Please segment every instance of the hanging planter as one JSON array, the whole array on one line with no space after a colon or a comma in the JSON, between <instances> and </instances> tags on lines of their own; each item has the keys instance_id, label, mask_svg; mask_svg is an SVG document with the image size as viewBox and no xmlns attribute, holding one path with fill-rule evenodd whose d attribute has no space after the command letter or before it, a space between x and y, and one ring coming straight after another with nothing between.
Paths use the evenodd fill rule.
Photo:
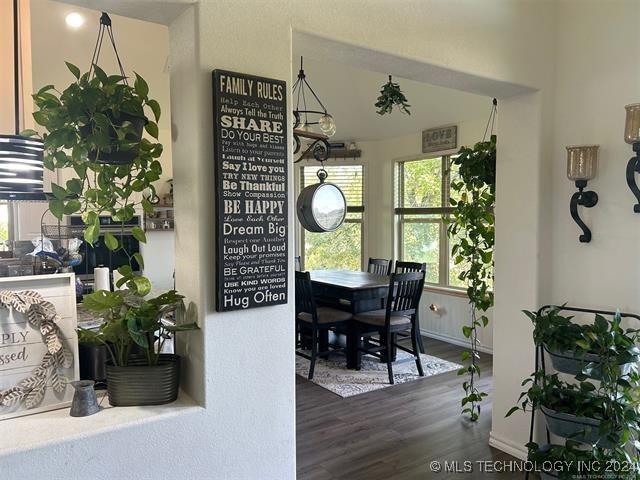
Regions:
<instances>
[{"instance_id":1,"label":"hanging planter","mask_svg":"<svg viewBox=\"0 0 640 480\"><path fill-rule=\"evenodd\" d=\"M393 107L396 106L402 112L409 115L411 114L409 109L410 105L407 103L407 99L401 89L398 83L392 82L392 76L389 74L389 81L383 85L380 91L380 95L377 100L375 106L379 115L384 115L393 111Z\"/></svg>"},{"instance_id":2,"label":"hanging planter","mask_svg":"<svg viewBox=\"0 0 640 480\"><path fill-rule=\"evenodd\" d=\"M319 183L307 186L301 192L297 201L297 215L300 222L305 229L311 232L321 233L334 231L342 225L346 216L347 206L345 196L339 187L334 184L326 182L327 174L326 170L323 168L318 171Z\"/></svg>"}]
</instances>

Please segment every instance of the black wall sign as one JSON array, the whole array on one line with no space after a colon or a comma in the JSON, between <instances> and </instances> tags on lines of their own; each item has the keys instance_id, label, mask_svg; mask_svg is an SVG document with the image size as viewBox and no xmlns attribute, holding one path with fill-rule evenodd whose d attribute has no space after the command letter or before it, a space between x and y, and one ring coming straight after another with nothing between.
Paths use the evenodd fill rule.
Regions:
<instances>
[{"instance_id":1,"label":"black wall sign","mask_svg":"<svg viewBox=\"0 0 640 480\"><path fill-rule=\"evenodd\" d=\"M217 311L223 311L243 309L287 303L288 226L287 171L287 127L286 84L282 81L214 69L213 79L216 194Z\"/></svg>"}]
</instances>

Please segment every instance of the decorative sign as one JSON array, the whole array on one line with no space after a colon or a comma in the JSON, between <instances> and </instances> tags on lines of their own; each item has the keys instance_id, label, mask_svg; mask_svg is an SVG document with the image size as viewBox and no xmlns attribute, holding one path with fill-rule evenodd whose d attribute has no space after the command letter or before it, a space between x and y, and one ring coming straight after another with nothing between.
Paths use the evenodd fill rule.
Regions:
<instances>
[{"instance_id":1,"label":"decorative sign","mask_svg":"<svg viewBox=\"0 0 640 480\"><path fill-rule=\"evenodd\" d=\"M69 406L73 395L73 389L69 383L78 379L77 347L75 304L74 275L64 275L57 278L26 277L22 280L8 279L0 283L0 419L8 418ZM20 288L34 288L38 290L20 290Z\"/></svg>"},{"instance_id":2,"label":"decorative sign","mask_svg":"<svg viewBox=\"0 0 640 480\"><path fill-rule=\"evenodd\" d=\"M457 148L457 125L442 127L424 130L422 133L422 153L429 153L438 152L455 149Z\"/></svg>"},{"instance_id":3,"label":"decorative sign","mask_svg":"<svg viewBox=\"0 0 640 480\"><path fill-rule=\"evenodd\" d=\"M216 194L217 311L245 309L287 303L288 227L287 170L287 115L285 82L266 78L220 70L213 70L213 80Z\"/></svg>"}]
</instances>

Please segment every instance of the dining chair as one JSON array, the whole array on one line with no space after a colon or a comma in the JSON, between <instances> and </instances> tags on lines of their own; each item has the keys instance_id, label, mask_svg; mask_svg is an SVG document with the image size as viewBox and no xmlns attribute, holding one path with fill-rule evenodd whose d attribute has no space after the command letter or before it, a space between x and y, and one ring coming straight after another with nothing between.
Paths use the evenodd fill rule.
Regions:
<instances>
[{"instance_id":1,"label":"dining chair","mask_svg":"<svg viewBox=\"0 0 640 480\"><path fill-rule=\"evenodd\" d=\"M393 261L391 260L372 258L370 256L368 263L368 273L372 273L378 275L390 275L392 269Z\"/></svg>"},{"instance_id":2,"label":"dining chair","mask_svg":"<svg viewBox=\"0 0 640 480\"><path fill-rule=\"evenodd\" d=\"M294 265L295 271L302 271L301 260L301 256L294 256Z\"/></svg>"},{"instance_id":3,"label":"dining chair","mask_svg":"<svg viewBox=\"0 0 640 480\"><path fill-rule=\"evenodd\" d=\"M386 309L360 313L353 316L356 337L371 340L357 349L362 352L386 360L390 385L394 383L393 371L392 367L393 361L392 351L393 347L410 353L412 357L406 361L415 361L420 376L424 376L418 345L419 330L417 323L417 314L425 280L425 272L411 272L407 273L395 273L391 275L387 300ZM407 348L394 342L395 334L409 332L412 340L412 349ZM374 334L379 336L377 343L371 338Z\"/></svg>"},{"instance_id":4,"label":"dining chair","mask_svg":"<svg viewBox=\"0 0 640 480\"><path fill-rule=\"evenodd\" d=\"M395 266L395 273L421 272L426 272L426 263L410 262L400 261L396 261Z\"/></svg>"},{"instance_id":5,"label":"dining chair","mask_svg":"<svg viewBox=\"0 0 640 480\"><path fill-rule=\"evenodd\" d=\"M426 263L410 262L400 261L396 261L395 268L395 273L422 272L426 272ZM418 346L421 353L425 353L425 348L423 342L422 336L418 333ZM418 327L418 331L420 331L419 326L420 324L419 319L419 315L417 312L416 317L416 323ZM407 337L408 335L401 333L397 336L403 337Z\"/></svg>"},{"instance_id":6,"label":"dining chair","mask_svg":"<svg viewBox=\"0 0 640 480\"><path fill-rule=\"evenodd\" d=\"M308 379L312 381L317 357L328 354L332 351L345 351L343 347L334 346L327 342L325 351L319 351L320 333L332 330L343 333L347 331L349 321L352 317L351 313L330 307L317 306L313 293L310 273L295 271L296 333L296 354L310 360ZM299 348L306 346L302 340L304 331L309 332L311 339L311 355L301 352Z\"/></svg>"}]
</instances>

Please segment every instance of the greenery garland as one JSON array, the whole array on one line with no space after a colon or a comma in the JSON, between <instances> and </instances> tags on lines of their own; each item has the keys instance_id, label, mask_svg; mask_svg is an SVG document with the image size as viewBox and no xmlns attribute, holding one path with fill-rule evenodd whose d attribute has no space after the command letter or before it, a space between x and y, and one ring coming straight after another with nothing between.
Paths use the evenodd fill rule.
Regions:
<instances>
[{"instance_id":1,"label":"greenery garland","mask_svg":"<svg viewBox=\"0 0 640 480\"><path fill-rule=\"evenodd\" d=\"M375 106L379 115L383 115L388 113L392 113L394 105L398 107L401 112L410 115L410 109L411 105L407 103L407 99L400 87L399 84L392 81L392 76L390 75L387 83L382 86L380 91L380 95L377 99Z\"/></svg>"},{"instance_id":2,"label":"greenery garland","mask_svg":"<svg viewBox=\"0 0 640 480\"><path fill-rule=\"evenodd\" d=\"M476 381L481 372L477 362L480 357L478 349L478 328L488 325L488 318L485 313L495 303L492 289L493 273L494 219L496 164L496 135L491 135L490 140L476 143L473 148L461 147L458 156L452 159L452 166L458 166L459 180L452 181L451 188L457 198L450 199L453 209L452 218L447 228L448 235L453 241L452 254L455 265L460 265L464 268L457 278L466 284L471 311L470 324L463 327L463 334L470 342L470 349L461 355L465 366L458 371L458 375L468 375L469 379L463 382L465 396L462 400L463 414L467 414L472 421L477 421L481 412L480 402L488 395L477 388Z\"/></svg>"}]
</instances>

